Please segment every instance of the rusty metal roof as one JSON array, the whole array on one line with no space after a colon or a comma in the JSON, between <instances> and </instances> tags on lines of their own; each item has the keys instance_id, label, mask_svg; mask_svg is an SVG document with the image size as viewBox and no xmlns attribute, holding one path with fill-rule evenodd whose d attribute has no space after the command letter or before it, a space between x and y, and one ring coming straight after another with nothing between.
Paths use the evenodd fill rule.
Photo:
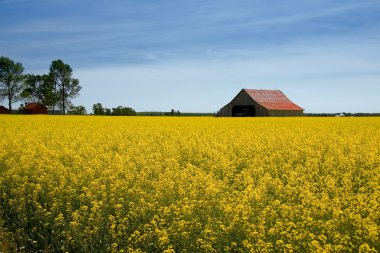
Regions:
<instances>
[{"instance_id":1,"label":"rusty metal roof","mask_svg":"<svg viewBox=\"0 0 380 253\"><path fill-rule=\"evenodd\" d=\"M298 111L303 109L289 100L284 93L283 93L279 90L264 90L248 89L244 89L251 98L259 104L269 110L294 110Z\"/></svg>"}]
</instances>

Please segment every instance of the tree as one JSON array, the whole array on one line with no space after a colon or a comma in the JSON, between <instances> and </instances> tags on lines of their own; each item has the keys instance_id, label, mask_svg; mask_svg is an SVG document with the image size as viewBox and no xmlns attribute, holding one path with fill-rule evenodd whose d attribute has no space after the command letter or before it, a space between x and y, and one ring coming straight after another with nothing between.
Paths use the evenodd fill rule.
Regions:
<instances>
[{"instance_id":1,"label":"tree","mask_svg":"<svg viewBox=\"0 0 380 253\"><path fill-rule=\"evenodd\" d=\"M112 108L112 115L117 116L121 116L122 114L122 106L119 106L115 108Z\"/></svg>"},{"instance_id":2,"label":"tree","mask_svg":"<svg viewBox=\"0 0 380 253\"><path fill-rule=\"evenodd\" d=\"M59 59L52 61L50 68L50 73L54 78L54 90L56 95L54 100L55 102L53 106L53 112L54 110L54 106L58 101L64 114L65 114L67 106L70 106L71 102L71 98L77 97L79 94L80 89L81 91L81 86L79 86L79 80L72 77L72 69L69 65L64 63L62 60Z\"/></svg>"},{"instance_id":3,"label":"tree","mask_svg":"<svg viewBox=\"0 0 380 253\"><path fill-rule=\"evenodd\" d=\"M136 112L133 108L127 107L123 107L122 112L123 110L123 115L130 116L136 116Z\"/></svg>"},{"instance_id":4,"label":"tree","mask_svg":"<svg viewBox=\"0 0 380 253\"><path fill-rule=\"evenodd\" d=\"M117 116L132 116L136 115L136 114L135 110L129 107L125 107L119 106L115 108L112 108L112 115Z\"/></svg>"},{"instance_id":5,"label":"tree","mask_svg":"<svg viewBox=\"0 0 380 253\"><path fill-rule=\"evenodd\" d=\"M94 104L93 107L93 114L96 115L105 115L105 111L101 103L96 103L98 104Z\"/></svg>"},{"instance_id":6,"label":"tree","mask_svg":"<svg viewBox=\"0 0 380 253\"><path fill-rule=\"evenodd\" d=\"M86 115L87 113L87 112L84 106L70 106L68 110L67 114L76 115Z\"/></svg>"},{"instance_id":7,"label":"tree","mask_svg":"<svg viewBox=\"0 0 380 253\"><path fill-rule=\"evenodd\" d=\"M1 56L0 59L0 100L7 98L8 100L8 108L12 114L12 104L19 101L21 98L21 92L23 88L23 74L24 69L21 63L16 63L8 57Z\"/></svg>"},{"instance_id":8,"label":"tree","mask_svg":"<svg viewBox=\"0 0 380 253\"><path fill-rule=\"evenodd\" d=\"M135 110L129 107L118 106L114 108L110 109L105 107L103 107L101 103L96 103L98 104L94 104L92 108L93 110L93 114L96 115L104 115L111 116L109 115L116 116L132 116L136 115L136 114Z\"/></svg>"},{"instance_id":9,"label":"tree","mask_svg":"<svg viewBox=\"0 0 380 253\"><path fill-rule=\"evenodd\" d=\"M26 102L37 102L46 105L50 106L54 104L54 99L55 95L54 90L54 77L51 75L39 75L27 74L25 80L25 88L21 94L23 98Z\"/></svg>"}]
</instances>

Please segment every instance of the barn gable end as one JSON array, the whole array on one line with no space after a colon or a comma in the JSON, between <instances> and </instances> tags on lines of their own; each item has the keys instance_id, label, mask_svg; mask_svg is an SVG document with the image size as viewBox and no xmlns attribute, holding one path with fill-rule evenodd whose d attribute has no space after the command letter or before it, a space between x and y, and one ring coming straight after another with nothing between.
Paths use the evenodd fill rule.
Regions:
<instances>
[{"instance_id":1,"label":"barn gable end","mask_svg":"<svg viewBox=\"0 0 380 253\"><path fill-rule=\"evenodd\" d=\"M44 105L36 103L30 103L24 107L23 112L25 114L46 114L48 113L47 109Z\"/></svg>"},{"instance_id":2,"label":"barn gable end","mask_svg":"<svg viewBox=\"0 0 380 253\"><path fill-rule=\"evenodd\" d=\"M10 114L10 113L9 109L5 108L4 106L0 106L0 114Z\"/></svg>"},{"instance_id":3,"label":"barn gable end","mask_svg":"<svg viewBox=\"0 0 380 253\"><path fill-rule=\"evenodd\" d=\"M274 116L299 116L303 115L303 109L289 100L281 91L277 90L262 90L246 89L242 89L232 101L218 111L217 116L224 117L235 117Z\"/></svg>"}]
</instances>

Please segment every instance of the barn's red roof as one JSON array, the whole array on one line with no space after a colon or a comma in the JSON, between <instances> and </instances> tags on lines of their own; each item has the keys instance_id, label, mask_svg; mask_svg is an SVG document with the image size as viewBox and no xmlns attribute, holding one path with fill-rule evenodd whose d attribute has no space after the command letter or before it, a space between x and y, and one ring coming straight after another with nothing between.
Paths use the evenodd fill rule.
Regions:
<instances>
[{"instance_id":1,"label":"barn's red roof","mask_svg":"<svg viewBox=\"0 0 380 253\"><path fill-rule=\"evenodd\" d=\"M248 89L244 89L251 98L259 104L269 110L294 110L298 111L303 109L289 100L280 90L262 90Z\"/></svg>"},{"instance_id":2,"label":"barn's red roof","mask_svg":"<svg viewBox=\"0 0 380 253\"><path fill-rule=\"evenodd\" d=\"M9 114L9 112L10 112L8 108L5 107L0 105L0 113L3 114Z\"/></svg>"},{"instance_id":3,"label":"barn's red roof","mask_svg":"<svg viewBox=\"0 0 380 253\"><path fill-rule=\"evenodd\" d=\"M41 107L42 108L46 108L45 106L37 103L30 103L23 108L25 109L33 109Z\"/></svg>"}]
</instances>

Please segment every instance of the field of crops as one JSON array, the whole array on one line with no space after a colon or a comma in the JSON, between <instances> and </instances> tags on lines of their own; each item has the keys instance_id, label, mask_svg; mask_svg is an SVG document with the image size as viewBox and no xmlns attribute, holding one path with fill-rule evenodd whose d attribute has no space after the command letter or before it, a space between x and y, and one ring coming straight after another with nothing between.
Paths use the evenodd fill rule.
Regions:
<instances>
[{"instance_id":1,"label":"field of crops","mask_svg":"<svg viewBox=\"0 0 380 253\"><path fill-rule=\"evenodd\" d=\"M125 117L65 116L11 116L0 116L0 251L89 252L348 252L376 252L380 250L380 118L299 118Z\"/></svg>"}]
</instances>

